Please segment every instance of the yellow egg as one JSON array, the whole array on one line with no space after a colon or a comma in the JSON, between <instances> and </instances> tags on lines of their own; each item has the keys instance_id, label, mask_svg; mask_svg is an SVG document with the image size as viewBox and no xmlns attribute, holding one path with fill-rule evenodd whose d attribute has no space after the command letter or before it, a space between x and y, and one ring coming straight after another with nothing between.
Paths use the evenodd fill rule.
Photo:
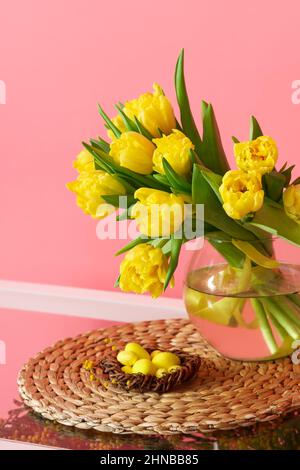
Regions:
<instances>
[{"instance_id":1,"label":"yellow egg","mask_svg":"<svg viewBox=\"0 0 300 470\"><path fill-rule=\"evenodd\" d=\"M179 365L175 365L168 368L168 373L171 373L176 372L176 371L181 369L182 367Z\"/></svg>"},{"instance_id":2,"label":"yellow egg","mask_svg":"<svg viewBox=\"0 0 300 470\"><path fill-rule=\"evenodd\" d=\"M123 365L130 366L134 364L137 361L138 357L133 352L127 351L120 351L117 356L117 360Z\"/></svg>"},{"instance_id":3,"label":"yellow egg","mask_svg":"<svg viewBox=\"0 0 300 470\"><path fill-rule=\"evenodd\" d=\"M178 365L180 364L180 360L174 353L168 352L160 352L159 354L155 355L153 359L152 360L153 364L158 368L163 368L168 369L172 366Z\"/></svg>"},{"instance_id":4,"label":"yellow egg","mask_svg":"<svg viewBox=\"0 0 300 470\"><path fill-rule=\"evenodd\" d=\"M121 369L124 373L129 374L133 373L132 372L132 367L127 365L123 366Z\"/></svg>"},{"instance_id":5,"label":"yellow egg","mask_svg":"<svg viewBox=\"0 0 300 470\"><path fill-rule=\"evenodd\" d=\"M125 347L125 351L133 352L138 358L139 359L150 359L149 353L140 345L137 343L131 342L133 343L128 343Z\"/></svg>"},{"instance_id":6,"label":"yellow egg","mask_svg":"<svg viewBox=\"0 0 300 470\"><path fill-rule=\"evenodd\" d=\"M151 352L151 357L152 359L158 354L162 351L159 350L155 350Z\"/></svg>"},{"instance_id":7,"label":"yellow egg","mask_svg":"<svg viewBox=\"0 0 300 470\"><path fill-rule=\"evenodd\" d=\"M156 369L156 368L149 359L138 359L135 363L132 368L132 372L133 374L137 373L141 373L145 375L155 375Z\"/></svg>"},{"instance_id":8,"label":"yellow egg","mask_svg":"<svg viewBox=\"0 0 300 470\"><path fill-rule=\"evenodd\" d=\"M157 368L156 374L155 374L157 378L160 378L167 374L167 370L164 368L159 368L158 370Z\"/></svg>"}]
</instances>

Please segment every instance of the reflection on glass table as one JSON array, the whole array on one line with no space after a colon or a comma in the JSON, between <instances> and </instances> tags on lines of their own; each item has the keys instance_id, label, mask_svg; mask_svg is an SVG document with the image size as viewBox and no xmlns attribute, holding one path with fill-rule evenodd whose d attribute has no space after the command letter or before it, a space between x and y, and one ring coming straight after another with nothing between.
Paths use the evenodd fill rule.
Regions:
<instances>
[{"instance_id":1,"label":"reflection on glass table","mask_svg":"<svg viewBox=\"0 0 300 470\"><path fill-rule=\"evenodd\" d=\"M10 410L6 419L0 419L0 439L6 439L67 449L88 450L110 450L114 449L123 450L135 449L148 450L174 449L185 450L285 450L300 450L300 415L294 413L285 418L268 423L260 424L250 428L242 428L233 431L219 432L205 435L200 433L189 435L142 436L133 434L121 435L91 431L80 430L46 420L28 410L20 401L15 400L14 408Z\"/></svg>"}]
</instances>

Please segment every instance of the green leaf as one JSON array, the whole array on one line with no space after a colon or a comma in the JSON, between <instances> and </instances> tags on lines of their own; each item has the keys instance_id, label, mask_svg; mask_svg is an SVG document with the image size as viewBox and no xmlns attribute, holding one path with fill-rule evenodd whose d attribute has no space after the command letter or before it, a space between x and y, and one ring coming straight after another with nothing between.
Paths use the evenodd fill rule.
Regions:
<instances>
[{"instance_id":1,"label":"green leaf","mask_svg":"<svg viewBox=\"0 0 300 470\"><path fill-rule=\"evenodd\" d=\"M184 73L184 50L182 49L177 62L175 72L175 86L178 104L180 109L181 121L182 128L184 133L188 136L195 146L197 154L200 149L201 143L201 139L194 120L190 107L189 100L186 88Z\"/></svg>"},{"instance_id":2,"label":"green leaf","mask_svg":"<svg viewBox=\"0 0 300 470\"><path fill-rule=\"evenodd\" d=\"M177 267L180 253L183 241L184 240L175 238L173 233L171 237L171 249L169 266L167 274L164 285L164 289L165 291L168 286L169 282L170 282L175 271Z\"/></svg>"},{"instance_id":3,"label":"green leaf","mask_svg":"<svg viewBox=\"0 0 300 470\"><path fill-rule=\"evenodd\" d=\"M223 175L225 173L230 169L222 144L220 134L214 112L212 105L202 101L203 135L200 156L201 160L208 168L216 173Z\"/></svg>"},{"instance_id":4,"label":"green leaf","mask_svg":"<svg viewBox=\"0 0 300 470\"><path fill-rule=\"evenodd\" d=\"M136 123L129 118L122 109L122 108L117 105L115 105L115 107L119 113L123 121L125 126L128 131L132 131L137 132L138 130Z\"/></svg>"},{"instance_id":5,"label":"green leaf","mask_svg":"<svg viewBox=\"0 0 300 470\"><path fill-rule=\"evenodd\" d=\"M130 250L136 246L140 244L146 243L151 241L151 238L148 238L142 235L140 236L134 240L133 240L125 246L115 253L115 256L119 256L119 255L124 253Z\"/></svg>"},{"instance_id":6,"label":"green leaf","mask_svg":"<svg viewBox=\"0 0 300 470\"><path fill-rule=\"evenodd\" d=\"M82 142L82 145L93 155L96 169L101 169L106 172L110 174L115 174L115 172L113 162L109 155L104 152L99 148L95 148L84 142Z\"/></svg>"},{"instance_id":7,"label":"green leaf","mask_svg":"<svg viewBox=\"0 0 300 470\"><path fill-rule=\"evenodd\" d=\"M231 138L234 143L240 143L239 139L238 139L234 136L231 137Z\"/></svg>"},{"instance_id":8,"label":"green leaf","mask_svg":"<svg viewBox=\"0 0 300 470\"><path fill-rule=\"evenodd\" d=\"M125 220L131 219L131 211L135 204L134 204L125 209L120 215L119 213L116 217L116 220L119 222Z\"/></svg>"},{"instance_id":9,"label":"green leaf","mask_svg":"<svg viewBox=\"0 0 300 470\"><path fill-rule=\"evenodd\" d=\"M147 138L152 142L153 138L154 138L151 134L143 125L138 119L136 116L134 116L135 122L138 130L140 134Z\"/></svg>"},{"instance_id":10,"label":"green leaf","mask_svg":"<svg viewBox=\"0 0 300 470\"><path fill-rule=\"evenodd\" d=\"M286 181L286 177L281 173L275 171L271 171L273 172L268 173L263 176L263 184L266 195L271 199L276 202L280 200L282 196L283 189L285 185Z\"/></svg>"},{"instance_id":11,"label":"green leaf","mask_svg":"<svg viewBox=\"0 0 300 470\"><path fill-rule=\"evenodd\" d=\"M100 137L98 137L98 140L92 139L90 139L90 142L92 146L98 148L108 154L110 150L110 145L104 140Z\"/></svg>"},{"instance_id":12,"label":"green leaf","mask_svg":"<svg viewBox=\"0 0 300 470\"><path fill-rule=\"evenodd\" d=\"M104 120L106 124L109 128L114 133L115 137L119 138L121 134L120 130L115 125L104 111L100 105L99 103L98 105L98 109L99 113Z\"/></svg>"},{"instance_id":13,"label":"green leaf","mask_svg":"<svg viewBox=\"0 0 300 470\"><path fill-rule=\"evenodd\" d=\"M154 178L169 189L170 187L169 181L168 180L166 176L161 174L156 173L158 174L153 174L153 178Z\"/></svg>"},{"instance_id":14,"label":"green leaf","mask_svg":"<svg viewBox=\"0 0 300 470\"><path fill-rule=\"evenodd\" d=\"M256 213L253 219L250 224L258 227L276 236L278 236L297 246L300 246L300 230L299 225L287 216L285 212L281 206L276 206L265 199L265 203L261 210Z\"/></svg>"},{"instance_id":15,"label":"green leaf","mask_svg":"<svg viewBox=\"0 0 300 470\"><path fill-rule=\"evenodd\" d=\"M283 169L285 170L280 171L281 174L284 175L285 179L285 186L287 187L289 184L291 180L292 174L292 172L295 167L295 165L291 165L290 167Z\"/></svg>"},{"instance_id":16,"label":"green leaf","mask_svg":"<svg viewBox=\"0 0 300 470\"><path fill-rule=\"evenodd\" d=\"M200 164L198 165L203 166L202 161L201 163L200 159L196 153L193 149L190 149L189 155L190 157L190 159L192 163L192 165L195 164Z\"/></svg>"},{"instance_id":17,"label":"green leaf","mask_svg":"<svg viewBox=\"0 0 300 470\"><path fill-rule=\"evenodd\" d=\"M228 262L232 266L238 268L243 268L245 260L245 255L237 248L233 245L231 241L231 237L227 234L223 232L219 231L213 231L215 232L210 232L206 234L206 238L210 243Z\"/></svg>"},{"instance_id":18,"label":"green leaf","mask_svg":"<svg viewBox=\"0 0 300 470\"><path fill-rule=\"evenodd\" d=\"M201 168L201 171L203 175L206 180L210 185L218 199L222 204L222 200L219 189L222 183L222 176L219 175L207 169Z\"/></svg>"},{"instance_id":19,"label":"green leaf","mask_svg":"<svg viewBox=\"0 0 300 470\"><path fill-rule=\"evenodd\" d=\"M120 275L119 275L114 284L114 287L117 288L119 287Z\"/></svg>"},{"instance_id":20,"label":"green leaf","mask_svg":"<svg viewBox=\"0 0 300 470\"><path fill-rule=\"evenodd\" d=\"M263 135L263 132L258 122L254 116L251 116L250 121L250 137L249 135L250 140L254 140Z\"/></svg>"},{"instance_id":21,"label":"green leaf","mask_svg":"<svg viewBox=\"0 0 300 470\"><path fill-rule=\"evenodd\" d=\"M180 124L176 118L175 117L176 125L176 129L180 130L182 133L183 130Z\"/></svg>"},{"instance_id":22,"label":"green leaf","mask_svg":"<svg viewBox=\"0 0 300 470\"><path fill-rule=\"evenodd\" d=\"M295 179L292 184L295 185L300 184L300 177L299 177Z\"/></svg>"},{"instance_id":23,"label":"green leaf","mask_svg":"<svg viewBox=\"0 0 300 470\"><path fill-rule=\"evenodd\" d=\"M169 163L165 158L164 159L163 157L162 162L166 177L168 180L171 187L180 192L182 191L189 194L191 193L191 185L180 175L174 171L174 170Z\"/></svg>"},{"instance_id":24,"label":"green leaf","mask_svg":"<svg viewBox=\"0 0 300 470\"><path fill-rule=\"evenodd\" d=\"M205 221L234 238L247 241L256 240L255 236L237 223L226 214L221 204L214 191L204 177L202 173L202 168L194 164L192 184L192 199L194 204L204 204L205 216Z\"/></svg>"},{"instance_id":25,"label":"green leaf","mask_svg":"<svg viewBox=\"0 0 300 470\"><path fill-rule=\"evenodd\" d=\"M101 196L107 203L119 208L125 208L125 209L134 204L136 200L135 199L133 195L106 195L101 195ZM121 196L121 200L120 197L120 196Z\"/></svg>"},{"instance_id":26,"label":"green leaf","mask_svg":"<svg viewBox=\"0 0 300 470\"><path fill-rule=\"evenodd\" d=\"M95 159L95 163L100 168L112 175L116 174L120 177L126 179L134 188L143 187L149 187L155 189L166 191L166 187L158 181L151 175L142 175L120 166L115 163L112 158L100 149L96 149L87 144L83 142L83 146L93 155Z\"/></svg>"}]
</instances>

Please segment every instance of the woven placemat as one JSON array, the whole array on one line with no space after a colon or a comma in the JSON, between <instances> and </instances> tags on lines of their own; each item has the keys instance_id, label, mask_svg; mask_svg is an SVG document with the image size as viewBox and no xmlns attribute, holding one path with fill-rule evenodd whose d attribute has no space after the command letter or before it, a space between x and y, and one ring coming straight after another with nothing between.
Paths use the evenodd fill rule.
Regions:
<instances>
[{"instance_id":1,"label":"woven placemat","mask_svg":"<svg viewBox=\"0 0 300 470\"><path fill-rule=\"evenodd\" d=\"M129 324L91 331L73 338L65 339L46 349L28 361L19 373L18 382L20 393L27 405L47 419L54 420L65 425L86 429L94 429L105 432L151 434L156 433L163 434L205 432L251 425L257 422L270 421L283 414L300 407L300 366L293 365L289 358L272 362L258 363L250 363L231 361L217 354L201 337L192 324L185 320L177 319ZM136 341L151 349L160 349L177 348L189 353L196 353L202 356L201 367L196 377L191 381L165 394L128 392L116 388L111 385L104 390L99 383L90 379L90 374L81 366L86 359L97 362L113 348L121 349L128 341Z\"/></svg>"}]
</instances>

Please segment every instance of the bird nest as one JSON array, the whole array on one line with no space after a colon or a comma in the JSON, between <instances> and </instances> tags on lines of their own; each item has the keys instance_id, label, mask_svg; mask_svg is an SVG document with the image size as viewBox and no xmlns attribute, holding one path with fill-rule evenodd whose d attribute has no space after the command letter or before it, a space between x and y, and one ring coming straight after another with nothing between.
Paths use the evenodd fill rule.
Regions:
<instances>
[{"instance_id":1,"label":"bird nest","mask_svg":"<svg viewBox=\"0 0 300 470\"><path fill-rule=\"evenodd\" d=\"M180 358L180 369L177 369L170 373L168 373L159 378L153 375L145 375L141 373L131 374L124 373L122 370L122 364L120 364L115 356L108 356L101 360L98 366L102 372L101 377L98 377L103 384L107 385L107 382L117 387L130 391L135 390L141 392L154 391L152 392L164 393L169 391L176 386L180 385L189 380L195 375L199 368L201 363L200 357L196 355L189 355L177 350L173 350L171 351Z\"/></svg>"}]
</instances>

